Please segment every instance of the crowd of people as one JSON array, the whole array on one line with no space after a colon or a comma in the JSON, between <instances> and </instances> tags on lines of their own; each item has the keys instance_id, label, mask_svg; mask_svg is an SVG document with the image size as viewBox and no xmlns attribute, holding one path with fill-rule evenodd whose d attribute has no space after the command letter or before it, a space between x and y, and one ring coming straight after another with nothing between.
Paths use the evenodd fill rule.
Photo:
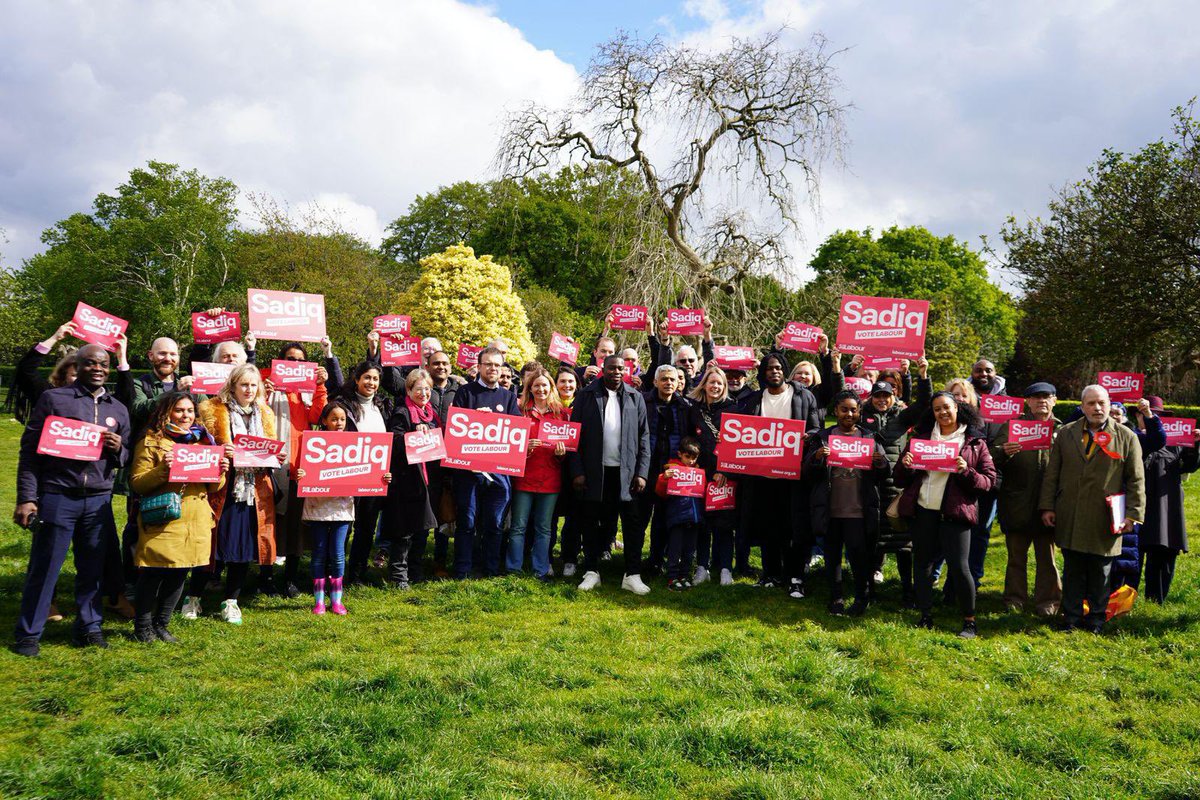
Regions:
<instances>
[{"instance_id":1,"label":"crowd of people","mask_svg":"<svg viewBox=\"0 0 1200 800\"><path fill-rule=\"evenodd\" d=\"M1162 603L1168 596L1177 555L1187 549L1181 480L1200 465L1196 446L1167 445L1161 400L1150 396L1127 410L1098 385L1086 387L1072 419L1055 419L1056 387L1041 381L1024 387L1024 420L1050 421L1054 439L1050 449L1029 450L1008 439L1008 425L983 421L978 397L1007 391L992 362L981 358L969 375L934 390L925 358L877 371L859 355L846 361L822 334L814 361L784 350L780 334L751 371L725 368L714 359L711 322L695 346L649 330L647 362L636 348L622 347L607 328L581 365L508 364L505 341L490 341L463 375L452 372L453 359L436 339L423 339L420 367L382 366L378 331L367 335L365 357L346 373L325 338L314 392L277 388L257 362L256 339L191 347L190 360L234 365L223 387L211 397L195 393L175 340L156 338L146 355L151 371L134 377L122 337L111 352L90 343L58 359L46 381L39 370L74 327L68 322L28 352L16 369L13 406L26 427L20 445L15 522L33 535L13 650L36 656L47 621L62 619L54 603L55 585L69 548L75 558L76 645L107 647L101 627L104 608L132 618L135 640L176 642L171 618L195 619L212 607L208 587L219 585L219 617L240 625L242 597L255 564L260 594L299 597L304 555L309 558L313 614L347 614L346 593L379 575L399 590L428 579L488 577L528 571L539 580L567 579L586 592L601 586L602 562L623 560L620 589L645 596L661 576L668 591L683 591L710 580L727 587L743 576L802 601L818 581L828 582L829 614L861 616L878 600L889 553L899 574L900 604L917 611L917 625L933 628L937 585L944 572L943 605L957 606L962 638L976 637L976 599L993 521L998 520L1009 553L1002 594L1008 609L1061 618L1063 630L1101 631L1111 591L1144 580L1147 599ZM451 407L580 424L578 449L532 438L522 477L450 468L438 462L408 463L403 446L393 447L385 494L366 497L300 497L300 438L309 429L402 435L444 427ZM728 475L720 469L716 452L725 413L805 422L803 468L799 479ZM76 460L38 453L39 437L50 416L102 425L100 460ZM220 479L203 484L168 479L178 444L210 444L225 448ZM703 498L671 494L669 481L695 467L714 488L736 490L734 507L709 511ZM279 468L236 466L233 440L240 434L284 442ZM957 444L954 472L920 469L914 460L913 440ZM829 465L831 436L865 439L872 456L866 469ZM309 362L310 344L284 342L278 359ZM112 507L114 493L126 495L127 524L118 534ZM852 574L852 603L845 598L844 561ZM1027 558L1033 548L1035 580L1030 598ZM1113 525L1113 497L1125 502ZM761 567L753 571L750 553L758 547Z\"/></svg>"}]
</instances>

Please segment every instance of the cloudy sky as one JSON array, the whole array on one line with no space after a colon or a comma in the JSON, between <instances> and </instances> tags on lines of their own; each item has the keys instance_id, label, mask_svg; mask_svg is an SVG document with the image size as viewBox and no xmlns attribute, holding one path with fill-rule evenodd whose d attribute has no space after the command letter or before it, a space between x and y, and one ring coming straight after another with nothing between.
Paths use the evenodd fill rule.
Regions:
<instances>
[{"instance_id":1,"label":"cloudy sky","mask_svg":"<svg viewBox=\"0 0 1200 800\"><path fill-rule=\"evenodd\" d=\"M47 2L0 0L0 224L9 239L0 249L8 266L40 250L40 231L71 212L87 210L97 193L112 191L133 168L151 159L175 162L301 208L310 203L339 209L345 225L374 243L415 196L456 180L488 178L500 116L526 99L557 105L571 96L595 46L619 29L707 46L785 26L797 45L819 30L845 52L838 63L846 101L850 103L848 164L825 170L821 215L804 217L805 237L794 253L799 266L834 229L917 224L979 244L979 235L995 234L1007 215L1039 215L1052 189L1080 176L1105 146L1131 150L1170 132L1170 110L1200 92L1200 15L1192 2L862 2L618 0L596 3L501 0L485 4L441 0L198 2Z\"/></svg>"}]
</instances>

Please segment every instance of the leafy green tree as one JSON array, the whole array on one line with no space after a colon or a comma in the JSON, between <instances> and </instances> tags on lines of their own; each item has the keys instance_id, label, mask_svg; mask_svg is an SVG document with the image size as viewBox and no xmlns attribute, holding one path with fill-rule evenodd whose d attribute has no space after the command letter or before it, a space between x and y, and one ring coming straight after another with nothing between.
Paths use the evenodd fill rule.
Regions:
<instances>
[{"instance_id":1,"label":"leafy green tree","mask_svg":"<svg viewBox=\"0 0 1200 800\"><path fill-rule=\"evenodd\" d=\"M1018 275L1026 293L1023 305L1028 321L1023 342L1034 369L1080 368L1090 359L1099 359L1110 368L1124 366L1172 374L1178 378L1193 370L1200 359L1200 182L1200 121L1194 116L1194 102L1174 110L1174 138L1152 142L1132 155L1107 149L1089 169L1087 176L1060 189L1049 203L1049 217L1021 223L1011 216L1000 235L1007 249L1006 265Z\"/></svg>"},{"instance_id":2,"label":"leafy green tree","mask_svg":"<svg viewBox=\"0 0 1200 800\"><path fill-rule=\"evenodd\" d=\"M987 357L1001 366L1012 356L1020 313L1011 297L988 280L986 266L980 255L952 236L938 237L922 227L890 228L876 237L870 230L837 232L824 242L810 264L817 274L812 290L817 291L834 282L846 292L871 296L889 296L931 300L931 316L927 338L927 351L935 377L961 375L977 357ZM827 318L831 339L836 326L836 304Z\"/></svg>"},{"instance_id":3,"label":"leafy green tree","mask_svg":"<svg viewBox=\"0 0 1200 800\"><path fill-rule=\"evenodd\" d=\"M94 201L92 214L76 213L47 229L41 236L47 250L27 260L17 277L22 293L42 297L38 307L30 310L47 329L70 317L78 299L130 320L131 353L143 352L156 335L183 336L189 329L192 310L213 304L227 286L237 283L237 269L229 257L234 235L236 186L224 178L208 178L193 170L182 170L176 165L152 161L145 168L134 169L115 195L101 194Z\"/></svg>"}]
</instances>

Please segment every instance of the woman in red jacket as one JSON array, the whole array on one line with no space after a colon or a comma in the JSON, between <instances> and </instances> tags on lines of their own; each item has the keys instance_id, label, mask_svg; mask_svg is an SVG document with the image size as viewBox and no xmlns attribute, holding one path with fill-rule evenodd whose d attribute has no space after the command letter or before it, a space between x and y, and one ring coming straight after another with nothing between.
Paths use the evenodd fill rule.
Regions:
<instances>
[{"instance_id":1,"label":"woman in red jacket","mask_svg":"<svg viewBox=\"0 0 1200 800\"><path fill-rule=\"evenodd\" d=\"M532 421L525 476L514 480L510 531L506 567L509 572L521 571L523 564L525 532L532 519L534 542L530 552L534 576L545 581L550 575L551 524L562 480L562 465L567 446L561 441L552 442L539 439L539 430L543 421L566 427L570 418L563 407L554 383L548 371L540 370L529 375L522 390L521 405L524 416Z\"/></svg>"}]
</instances>

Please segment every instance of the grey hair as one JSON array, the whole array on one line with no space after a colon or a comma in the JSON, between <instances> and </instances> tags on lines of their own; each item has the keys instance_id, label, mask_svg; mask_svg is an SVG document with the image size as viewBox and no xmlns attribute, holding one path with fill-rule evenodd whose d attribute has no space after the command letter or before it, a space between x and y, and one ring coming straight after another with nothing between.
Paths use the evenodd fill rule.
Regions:
<instances>
[{"instance_id":1,"label":"grey hair","mask_svg":"<svg viewBox=\"0 0 1200 800\"><path fill-rule=\"evenodd\" d=\"M1087 395L1090 393L1098 393L1102 395L1105 400L1110 400L1109 393L1106 388L1098 384L1091 384L1083 388L1080 397L1081 402L1086 401Z\"/></svg>"},{"instance_id":2,"label":"grey hair","mask_svg":"<svg viewBox=\"0 0 1200 800\"><path fill-rule=\"evenodd\" d=\"M678 372L677 368L669 364L662 364L657 367L654 376L654 380L656 381L667 372Z\"/></svg>"},{"instance_id":3,"label":"grey hair","mask_svg":"<svg viewBox=\"0 0 1200 800\"><path fill-rule=\"evenodd\" d=\"M442 345L438 339L434 337L427 337L421 340L421 347L432 345L435 352L439 351L443 351Z\"/></svg>"}]
</instances>

